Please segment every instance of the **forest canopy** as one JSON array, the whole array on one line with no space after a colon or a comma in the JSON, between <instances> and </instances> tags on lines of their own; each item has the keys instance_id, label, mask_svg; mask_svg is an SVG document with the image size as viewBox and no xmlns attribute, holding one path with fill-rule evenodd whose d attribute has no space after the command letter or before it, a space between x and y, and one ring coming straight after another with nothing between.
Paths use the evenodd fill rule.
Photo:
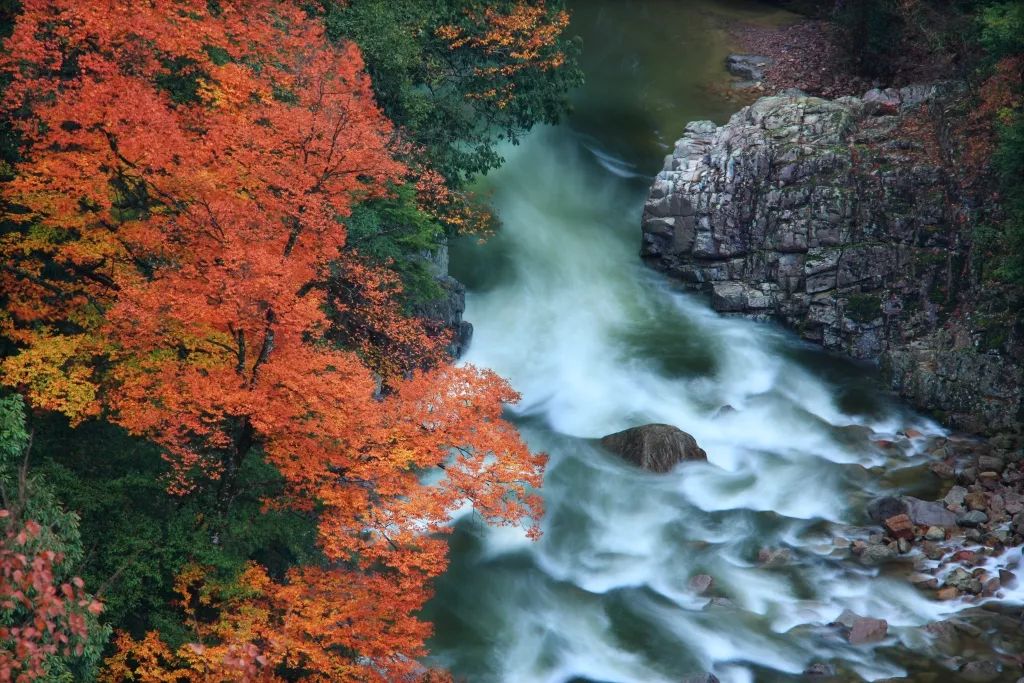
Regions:
<instances>
[{"instance_id":1,"label":"forest canopy","mask_svg":"<svg viewBox=\"0 0 1024 683\"><path fill-rule=\"evenodd\" d=\"M418 618L434 577L445 569L450 516L466 504L491 524L520 524L536 536L543 455L530 452L501 411L518 397L492 372L448 363L446 335L410 313L410 304L437 296L425 258L450 236L486 225L486 212L467 190L470 179L500 164L498 145L559 117L578 75L565 11L555 2L532 1L236 2L27 0L4 8L2 224L0 235L2 439L0 532L6 539L0 565L0 680L145 680L388 681L444 678L420 664L431 625Z\"/></svg>"}]
</instances>

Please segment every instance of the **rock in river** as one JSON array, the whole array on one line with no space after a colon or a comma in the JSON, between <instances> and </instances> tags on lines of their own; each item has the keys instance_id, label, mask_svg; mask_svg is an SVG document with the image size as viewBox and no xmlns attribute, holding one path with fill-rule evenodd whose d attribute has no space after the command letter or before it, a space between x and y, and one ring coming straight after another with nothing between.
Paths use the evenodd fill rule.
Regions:
<instances>
[{"instance_id":1,"label":"rock in river","mask_svg":"<svg viewBox=\"0 0 1024 683\"><path fill-rule=\"evenodd\" d=\"M907 513L914 525L928 526L953 527L956 523L956 515L947 509L943 503L926 501L906 495L902 500L907 508Z\"/></svg>"},{"instance_id":2,"label":"rock in river","mask_svg":"<svg viewBox=\"0 0 1024 683\"><path fill-rule=\"evenodd\" d=\"M884 639L887 634L887 623L884 619L863 618L859 618L854 621L849 633L848 639L851 644L857 645L877 642Z\"/></svg>"},{"instance_id":3,"label":"rock in river","mask_svg":"<svg viewBox=\"0 0 1024 683\"><path fill-rule=\"evenodd\" d=\"M698 460L703 461L707 459L705 451L699 447L694 437L673 426L664 424L649 424L632 428L603 437L600 442L605 448L627 460L647 470L662 473L669 471L680 462Z\"/></svg>"}]
</instances>

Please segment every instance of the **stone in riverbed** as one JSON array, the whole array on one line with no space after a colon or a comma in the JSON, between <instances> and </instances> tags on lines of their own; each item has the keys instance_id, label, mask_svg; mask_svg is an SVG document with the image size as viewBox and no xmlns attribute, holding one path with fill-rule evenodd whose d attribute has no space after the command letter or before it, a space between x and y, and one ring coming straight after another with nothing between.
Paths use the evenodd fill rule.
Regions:
<instances>
[{"instance_id":1,"label":"stone in riverbed","mask_svg":"<svg viewBox=\"0 0 1024 683\"><path fill-rule=\"evenodd\" d=\"M946 553L944 549L939 544L929 541L925 541L920 546L923 553L929 560L939 560L943 558Z\"/></svg>"},{"instance_id":2,"label":"stone in riverbed","mask_svg":"<svg viewBox=\"0 0 1024 683\"><path fill-rule=\"evenodd\" d=\"M966 499L967 493L967 489L958 485L954 485L949 491L944 498L944 502L948 505L963 505Z\"/></svg>"},{"instance_id":3,"label":"stone in riverbed","mask_svg":"<svg viewBox=\"0 0 1024 683\"><path fill-rule=\"evenodd\" d=\"M781 547L783 548L764 547L759 550L757 559L760 564L770 567L788 564L793 561L793 553L789 548Z\"/></svg>"},{"instance_id":4,"label":"stone in riverbed","mask_svg":"<svg viewBox=\"0 0 1024 683\"><path fill-rule=\"evenodd\" d=\"M691 675L682 679L681 683L720 683L719 679L714 675L710 673L705 673L701 674Z\"/></svg>"},{"instance_id":5,"label":"stone in riverbed","mask_svg":"<svg viewBox=\"0 0 1024 683\"><path fill-rule=\"evenodd\" d=\"M699 574L692 577L689 582L690 589L699 595L702 595L708 592L713 587L714 581L710 575L704 574Z\"/></svg>"},{"instance_id":6,"label":"stone in riverbed","mask_svg":"<svg viewBox=\"0 0 1024 683\"><path fill-rule=\"evenodd\" d=\"M957 568L950 573L946 578L944 582L945 586L956 588L961 592L975 594L981 593L983 587L980 580L975 577L974 575L962 568Z\"/></svg>"},{"instance_id":7,"label":"stone in riverbed","mask_svg":"<svg viewBox=\"0 0 1024 683\"><path fill-rule=\"evenodd\" d=\"M981 471L989 471L1002 472L1005 468L1005 461L1001 458L993 456L983 455L979 457L978 466Z\"/></svg>"},{"instance_id":8,"label":"stone in riverbed","mask_svg":"<svg viewBox=\"0 0 1024 683\"><path fill-rule=\"evenodd\" d=\"M910 540L914 538L913 524L907 514L901 514L889 518L885 520L884 525L889 535L895 539L903 539Z\"/></svg>"},{"instance_id":9,"label":"stone in riverbed","mask_svg":"<svg viewBox=\"0 0 1024 683\"><path fill-rule=\"evenodd\" d=\"M1000 676L1002 670L1000 666L997 662L990 660L976 660L966 664L959 672L962 679L970 683L989 683L997 680Z\"/></svg>"},{"instance_id":10,"label":"stone in riverbed","mask_svg":"<svg viewBox=\"0 0 1024 683\"><path fill-rule=\"evenodd\" d=\"M880 564L896 557L897 553L895 548L882 544L869 544L861 553L859 558L861 563L867 565L873 565Z\"/></svg>"},{"instance_id":11,"label":"stone in riverbed","mask_svg":"<svg viewBox=\"0 0 1024 683\"><path fill-rule=\"evenodd\" d=\"M976 491L967 494L965 497L964 502L968 510L973 510L984 511L987 506L987 497L984 492Z\"/></svg>"},{"instance_id":12,"label":"stone in riverbed","mask_svg":"<svg viewBox=\"0 0 1024 683\"><path fill-rule=\"evenodd\" d=\"M826 677L830 678L835 676L836 674L835 668L830 664L823 662L814 662L804 670L803 675L809 677Z\"/></svg>"},{"instance_id":13,"label":"stone in riverbed","mask_svg":"<svg viewBox=\"0 0 1024 683\"><path fill-rule=\"evenodd\" d=\"M906 513L915 525L924 526L932 526L951 527L956 525L956 515L950 511L940 502L925 501L911 496L905 496L902 500L906 506Z\"/></svg>"},{"instance_id":14,"label":"stone in riverbed","mask_svg":"<svg viewBox=\"0 0 1024 683\"><path fill-rule=\"evenodd\" d=\"M887 622L882 619L877 619L862 617L855 620L852 625L848 636L848 640L851 644L856 645L866 644L880 641L884 639L887 634Z\"/></svg>"},{"instance_id":15,"label":"stone in riverbed","mask_svg":"<svg viewBox=\"0 0 1024 683\"><path fill-rule=\"evenodd\" d=\"M890 496L885 496L872 500L867 506L866 511L869 518L874 522L880 524L887 519L907 512L907 504L898 498Z\"/></svg>"},{"instance_id":16,"label":"stone in riverbed","mask_svg":"<svg viewBox=\"0 0 1024 683\"><path fill-rule=\"evenodd\" d=\"M665 473L681 462L690 461L707 461L707 456L704 450L699 447L694 437L673 426L664 424L650 424L632 428L603 437L600 441L605 448L625 459L649 471Z\"/></svg>"},{"instance_id":17,"label":"stone in riverbed","mask_svg":"<svg viewBox=\"0 0 1024 683\"><path fill-rule=\"evenodd\" d=\"M958 516L956 522L960 527L975 528L988 521L988 515L979 510L973 510Z\"/></svg>"},{"instance_id":18,"label":"stone in riverbed","mask_svg":"<svg viewBox=\"0 0 1024 683\"><path fill-rule=\"evenodd\" d=\"M945 540L946 533L944 527L930 526L925 534L926 541L941 541Z\"/></svg>"},{"instance_id":19,"label":"stone in riverbed","mask_svg":"<svg viewBox=\"0 0 1024 683\"><path fill-rule=\"evenodd\" d=\"M726 62L726 68L733 75L749 81L761 81L764 77L764 69L771 65L774 60L766 56L738 54L732 54L727 57Z\"/></svg>"}]
</instances>

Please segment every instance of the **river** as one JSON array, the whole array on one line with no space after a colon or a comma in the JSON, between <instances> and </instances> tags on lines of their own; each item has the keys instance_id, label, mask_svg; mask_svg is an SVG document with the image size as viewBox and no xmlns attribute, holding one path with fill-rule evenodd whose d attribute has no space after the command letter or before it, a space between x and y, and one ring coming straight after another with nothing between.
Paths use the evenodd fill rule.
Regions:
<instances>
[{"instance_id":1,"label":"river","mask_svg":"<svg viewBox=\"0 0 1024 683\"><path fill-rule=\"evenodd\" d=\"M437 626L431 645L434 661L470 683L678 682L688 675L712 670L723 682L794 680L813 662L830 661L854 681L906 674L904 651L926 648L917 628L957 608L931 600L897 573L889 575L851 561L844 544L862 533L863 504L880 491L919 480L925 459L897 433L910 427L930 435L941 429L888 397L871 370L824 354L775 326L719 316L699 297L680 293L662 276L644 268L638 258L641 206L662 157L690 119L724 120L741 106L710 86L726 81L722 63L728 47L722 25L737 19L786 22L786 14L749 2L579 1L570 29L583 37L587 85L574 95L575 111L564 125L535 131L519 146L506 149L507 164L482 182L502 224L497 236L482 245L470 240L452 246L452 271L469 289L466 317L476 328L465 362L497 370L523 395L509 413L532 448L551 455L543 491L547 509L541 541L531 543L519 530L488 528L470 512L459 518L451 541L452 561L426 614ZM708 463L688 463L666 476L636 470L598 447L597 437L649 421L673 424L692 434L708 454ZM874 646L852 646L827 625L845 609L889 621L889 638ZM697 573L714 577L712 591L701 596L688 585ZM786 549L775 563L759 562L761 549ZM893 440L898 448L882 448L877 439Z\"/></svg>"}]
</instances>

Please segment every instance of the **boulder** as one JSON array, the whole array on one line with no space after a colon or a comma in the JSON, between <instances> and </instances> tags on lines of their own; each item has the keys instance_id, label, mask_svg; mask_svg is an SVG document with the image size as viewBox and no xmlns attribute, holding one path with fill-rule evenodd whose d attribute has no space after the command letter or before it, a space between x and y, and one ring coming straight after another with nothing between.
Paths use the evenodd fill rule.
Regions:
<instances>
[{"instance_id":1,"label":"boulder","mask_svg":"<svg viewBox=\"0 0 1024 683\"><path fill-rule=\"evenodd\" d=\"M707 456L704 450L699 447L694 437L673 426L664 424L647 424L605 436L600 440L603 447L625 459L647 470L661 473L668 472L679 463L689 461L707 461Z\"/></svg>"}]
</instances>

